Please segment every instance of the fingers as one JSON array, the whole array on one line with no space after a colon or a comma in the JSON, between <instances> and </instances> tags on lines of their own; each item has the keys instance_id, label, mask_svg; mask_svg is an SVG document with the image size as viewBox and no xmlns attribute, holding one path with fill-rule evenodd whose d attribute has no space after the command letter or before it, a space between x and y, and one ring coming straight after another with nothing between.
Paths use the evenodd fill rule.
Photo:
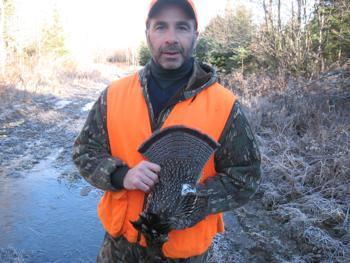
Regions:
<instances>
[{"instance_id":1,"label":"fingers","mask_svg":"<svg viewBox=\"0 0 350 263\"><path fill-rule=\"evenodd\" d=\"M144 192L149 192L154 185L158 182L158 176L157 174L160 170L160 166L156 164L146 161L141 161L139 164L132 168L128 171L124 178L124 188L130 190L140 190Z\"/></svg>"},{"instance_id":2,"label":"fingers","mask_svg":"<svg viewBox=\"0 0 350 263\"><path fill-rule=\"evenodd\" d=\"M158 182L158 174L156 174L160 172L160 166L154 163L153 163L146 161L142 161L141 163L140 161L139 167L143 175L146 177L144 182L148 185L152 187L154 184ZM147 178L153 182L150 183L146 183L148 182Z\"/></svg>"},{"instance_id":3,"label":"fingers","mask_svg":"<svg viewBox=\"0 0 350 263\"><path fill-rule=\"evenodd\" d=\"M154 183L152 184L154 184L158 182L158 175L150 170L147 170L147 169L143 171L145 176L146 177ZM154 185L149 185L152 186Z\"/></svg>"},{"instance_id":4,"label":"fingers","mask_svg":"<svg viewBox=\"0 0 350 263\"><path fill-rule=\"evenodd\" d=\"M156 173L159 173L161 168L158 164L152 163L148 161L142 161L140 164L145 166L146 167L150 170L151 170Z\"/></svg>"},{"instance_id":5,"label":"fingers","mask_svg":"<svg viewBox=\"0 0 350 263\"><path fill-rule=\"evenodd\" d=\"M151 188L152 187L153 187L156 182L156 181L149 177L150 176L144 175L141 178L140 176L140 181L144 184Z\"/></svg>"},{"instance_id":6,"label":"fingers","mask_svg":"<svg viewBox=\"0 0 350 263\"><path fill-rule=\"evenodd\" d=\"M150 191L151 187L147 185L141 181L137 181L135 184L135 189L137 189L147 193Z\"/></svg>"}]
</instances>

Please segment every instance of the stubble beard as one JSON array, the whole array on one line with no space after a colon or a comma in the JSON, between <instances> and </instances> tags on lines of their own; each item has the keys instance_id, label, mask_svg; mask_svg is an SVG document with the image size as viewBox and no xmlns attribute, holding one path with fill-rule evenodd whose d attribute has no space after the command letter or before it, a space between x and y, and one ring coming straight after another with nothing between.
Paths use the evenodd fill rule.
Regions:
<instances>
[{"instance_id":1,"label":"stubble beard","mask_svg":"<svg viewBox=\"0 0 350 263\"><path fill-rule=\"evenodd\" d=\"M196 38L193 38L191 45L187 53L186 53L184 48L180 45L179 44L171 45L170 45L166 47L162 47L162 46L157 50L154 48L148 36L147 39L148 45L151 52L152 58L156 63L164 69L169 70L175 70L181 67L189 58L193 56L195 46L196 42ZM164 52L179 52L180 56L179 61L162 61L162 53Z\"/></svg>"}]
</instances>

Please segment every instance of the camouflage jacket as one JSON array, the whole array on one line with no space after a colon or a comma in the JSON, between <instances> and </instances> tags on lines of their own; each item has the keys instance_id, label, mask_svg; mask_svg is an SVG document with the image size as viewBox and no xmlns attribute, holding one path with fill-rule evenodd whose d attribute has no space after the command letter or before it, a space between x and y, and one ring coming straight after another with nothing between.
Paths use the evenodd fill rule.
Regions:
<instances>
[{"instance_id":1,"label":"camouflage jacket","mask_svg":"<svg viewBox=\"0 0 350 263\"><path fill-rule=\"evenodd\" d=\"M207 195L209 202L208 213L222 212L236 208L246 203L256 191L260 181L260 153L255 139L248 122L242 111L240 104L236 102L231 112L219 141L220 145L214 156L216 170L218 175L207 180L201 190L201 195ZM73 159L81 174L90 184L102 190L117 191L121 189L123 179L129 168L120 160L111 155L107 127L106 104L107 88L102 93L90 111L85 124L74 145ZM195 62L192 74L187 85L171 98L159 115L158 120L154 119L152 108L147 90L147 80L150 74L149 64L139 71L139 75L145 99L148 105L151 122L152 131L160 128L176 103L189 98L194 98L197 94L217 81L216 72L209 66Z\"/></svg>"}]
</instances>

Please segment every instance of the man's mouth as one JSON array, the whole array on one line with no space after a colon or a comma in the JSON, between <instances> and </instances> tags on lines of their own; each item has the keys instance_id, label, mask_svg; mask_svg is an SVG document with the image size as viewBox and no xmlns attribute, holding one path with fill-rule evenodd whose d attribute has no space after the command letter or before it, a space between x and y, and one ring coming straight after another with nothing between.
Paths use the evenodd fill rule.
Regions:
<instances>
[{"instance_id":1,"label":"man's mouth","mask_svg":"<svg viewBox=\"0 0 350 263\"><path fill-rule=\"evenodd\" d=\"M161 53L167 57L172 58L177 57L180 53L177 51L165 51L167 52L163 52Z\"/></svg>"}]
</instances>

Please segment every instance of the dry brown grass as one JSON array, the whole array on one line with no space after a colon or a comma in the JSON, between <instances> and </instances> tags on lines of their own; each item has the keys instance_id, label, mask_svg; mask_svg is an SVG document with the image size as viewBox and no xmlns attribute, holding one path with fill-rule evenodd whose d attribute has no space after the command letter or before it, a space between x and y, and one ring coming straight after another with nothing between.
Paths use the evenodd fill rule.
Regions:
<instances>
[{"instance_id":1,"label":"dry brown grass","mask_svg":"<svg viewBox=\"0 0 350 263\"><path fill-rule=\"evenodd\" d=\"M68 59L51 56L45 56L47 57L20 58L14 59L7 64L4 76L1 78L0 83L2 83L2 95L17 91L22 91L30 93L55 93L60 88L59 81L59 76L58 72L62 71L62 69L73 72L76 70L72 62Z\"/></svg>"},{"instance_id":2,"label":"dry brown grass","mask_svg":"<svg viewBox=\"0 0 350 263\"><path fill-rule=\"evenodd\" d=\"M262 155L264 182L262 186L263 197L262 201L266 209L270 211L273 217L286 225L291 237L297 241L305 255L309 255L311 259L318 262L327 259L341 262L350 256L349 242L350 224L349 212L350 206L350 71L344 67L323 75L313 81L296 80L278 76L254 75L245 79L239 74L224 77L223 82L241 96L241 100L247 107L247 114L252 124L260 144Z\"/></svg>"},{"instance_id":3,"label":"dry brown grass","mask_svg":"<svg viewBox=\"0 0 350 263\"><path fill-rule=\"evenodd\" d=\"M49 94L64 97L65 94L69 94L69 90L71 86L82 87L91 85L95 82L97 86L102 83L106 85L110 81L118 78L126 72L132 72L138 69L138 67L131 66L124 63L106 64L102 64L82 62L78 62L69 56L63 57L59 57L52 55L48 55L40 57L36 56L27 58L23 57L11 59L6 66L5 73L0 78L0 101L10 101L16 97L16 92L31 94Z\"/></svg>"},{"instance_id":4,"label":"dry brown grass","mask_svg":"<svg viewBox=\"0 0 350 263\"><path fill-rule=\"evenodd\" d=\"M94 64L79 64L70 57L57 57L48 55L44 57L14 59L7 64L5 74L0 77L0 105L3 106L16 100L24 103L31 100L32 95L39 94L48 94L60 97L69 97L71 87L83 87L106 81L102 75L101 69L95 69L92 65Z\"/></svg>"}]
</instances>

